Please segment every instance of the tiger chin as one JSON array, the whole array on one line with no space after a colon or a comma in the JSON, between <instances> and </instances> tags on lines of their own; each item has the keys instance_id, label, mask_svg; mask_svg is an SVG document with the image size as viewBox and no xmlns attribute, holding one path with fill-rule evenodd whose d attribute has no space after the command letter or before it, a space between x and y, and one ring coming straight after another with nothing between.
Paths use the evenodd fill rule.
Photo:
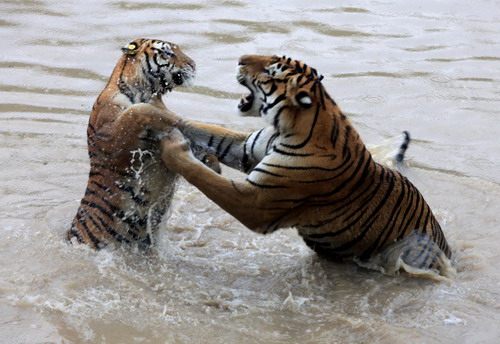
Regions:
<instances>
[{"instance_id":1,"label":"tiger chin","mask_svg":"<svg viewBox=\"0 0 500 344\"><path fill-rule=\"evenodd\" d=\"M452 253L439 224L420 192L408 179L395 170L376 162L349 120L326 90L317 71L303 62L286 57L245 55L239 59L237 81L251 92L240 100L239 109L244 115L260 116L268 125L253 133L238 132L211 125L184 120L162 142L162 160L248 228L258 233L267 234L282 228L295 227L307 245L319 254L337 260L353 260L367 267L373 262L394 263L392 267L378 267L384 273L395 274L400 267L412 274L416 271L430 271L450 276L449 259ZM218 161L249 174L246 178L229 179L215 173L196 160L189 149L189 140L207 148L216 147ZM409 135L405 140L395 160L400 160L409 142Z\"/></svg>"},{"instance_id":2,"label":"tiger chin","mask_svg":"<svg viewBox=\"0 0 500 344\"><path fill-rule=\"evenodd\" d=\"M195 62L183 53L176 44L152 39L137 39L122 49L123 54L115 67L107 84L94 103L87 129L87 138L90 169L86 190L66 238L72 242L84 243L97 250L109 244L123 243L127 244L134 243L142 247L147 247L154 243L159 226L170 205L178 175L162 163L159 154L159 137L172 129L172 121L176 118L172 112L168 110L161 97L176 87L191 84L195 74ZM201 152L199 156L213 169L220 172L220 167L216 158L212 155Z\"/></svg>"}]
</instances>

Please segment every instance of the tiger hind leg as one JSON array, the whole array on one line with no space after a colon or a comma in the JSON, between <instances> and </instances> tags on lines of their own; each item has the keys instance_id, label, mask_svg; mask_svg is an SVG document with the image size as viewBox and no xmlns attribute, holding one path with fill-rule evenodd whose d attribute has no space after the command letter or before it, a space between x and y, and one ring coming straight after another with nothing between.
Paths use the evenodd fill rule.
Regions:
<instances>
[{"instance_id":1,"label":"tiger hind leg","mask_svg":"<svg viewBox=\"0 0 500 344\"><path fill-rule=\"evenodd\" d=\"M452 265L451 261L435 242L424 232L415 231L403 239L396 242L380 253L364 262L356 261L360 265L372 269L378 270L389 275L397 275L401 269L412 275L416 275L439 280L443 276L449 278L456 276L456 270Z\"/></svg>"}]
</instances>

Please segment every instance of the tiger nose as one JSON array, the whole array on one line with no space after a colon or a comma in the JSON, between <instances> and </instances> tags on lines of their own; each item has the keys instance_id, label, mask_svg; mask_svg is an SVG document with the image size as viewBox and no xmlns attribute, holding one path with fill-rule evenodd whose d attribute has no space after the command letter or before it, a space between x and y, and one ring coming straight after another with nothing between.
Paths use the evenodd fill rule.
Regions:
<instances>
[{"instance_id":1,"label":"tiger nose","mask_svg":"<svg viewBox=\"0 0 500 344\"><path fill-rule=\"evenodd\" d=\"M238 65L245 65L249 64L249 62L251 58L251 56L249 55L244 55L240 57L238 61Z\"/></svg>"},{"instance_id":2,"label":"tiger nose","mask_svg":"<svg viewBox=\"0 0 500 344\"><path fill-rule=\"evenodd\" d=\"M262 72L266 66L270 63L272 57L267 56L253 55L244 55L239 58L238 63L239 66L246 66L255 72Z\"/></svg>"}]
</instances>

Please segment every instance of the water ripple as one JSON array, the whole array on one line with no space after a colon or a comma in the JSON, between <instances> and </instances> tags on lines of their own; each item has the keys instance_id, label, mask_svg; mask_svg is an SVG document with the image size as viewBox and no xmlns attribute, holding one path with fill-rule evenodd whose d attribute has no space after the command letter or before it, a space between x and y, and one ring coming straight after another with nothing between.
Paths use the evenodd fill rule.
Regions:
<instances>
[{"instance_id":1,"label":"water ripple","mask_svg":"<svg viewBox=\"0 0 500 344\"><path fill-rule=\"evenodd\" d=\"M51 66L40 64L22 62L8 61L4 61L0 63L0 68L10 69L8 70L14 69L39 71L52 75L57 75L74 78L107 81L107 77L85 69L81 68L75 68L61 67Z\"/></svg>"}]
</instances>

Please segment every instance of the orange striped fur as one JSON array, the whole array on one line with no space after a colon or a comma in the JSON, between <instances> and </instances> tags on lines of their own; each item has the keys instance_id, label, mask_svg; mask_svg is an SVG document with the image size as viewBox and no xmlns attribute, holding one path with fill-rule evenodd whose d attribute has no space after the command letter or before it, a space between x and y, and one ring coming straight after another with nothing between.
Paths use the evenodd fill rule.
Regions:
<instances>
[{"instance_id":1,"label":"orange striped fur","mask_svg":"<svg viewBox=\"0 0 500 344\"><path fill-rule=\"evenodd\" d=\"M408 179L396 171L375 162L351 122L327 92L317 71L304 63L287 57L265 56L242 56L239 62L238 81L250 90L250 95L242 99L239 106L241 112L262 117L269 125L255 133L241 133L218 127L185 121L164 140L162 157L164 162L179 173L216 203L253 231L261 233L271 233L281 228L295 227L306 243L318 253L336 259L353 258L366 261L404 239L410 238L412 242L401 253L401 259L408 265L419 268L441 270L441 262L452 254L440 226L422 195ZM196 160L190 152L188 142L181 134L205 148L216 148L215 153L221 162L249 174L245 179L229 179L212 172ZM407 135L396 159L401 160L410 139Z\"/></svg>"},{"instance_id":2,"label":"orange striped fur","mask_svg":"<svg viewBox=\"0 0 500 344\"><path fill-rule=\"evenodd\" d=\"M152 244L160 223L169 206L174 190L176 174L161 162L158 146L158 135L171 129L172 119L176 117L168 110L162 100L162 96L177 86L192 82L195 72L195 62L184 54L176 44L153 39L137 39L123 48L123 54L119 60L107 84L93 106L87 130L90 171L86 190L71 226L67 233L68 239L87 244L91 247L97 249L112 243L136 243L147 246ZM209 160L214 169L218 168L217 160Z\"/></svg>"}]
</instances>

